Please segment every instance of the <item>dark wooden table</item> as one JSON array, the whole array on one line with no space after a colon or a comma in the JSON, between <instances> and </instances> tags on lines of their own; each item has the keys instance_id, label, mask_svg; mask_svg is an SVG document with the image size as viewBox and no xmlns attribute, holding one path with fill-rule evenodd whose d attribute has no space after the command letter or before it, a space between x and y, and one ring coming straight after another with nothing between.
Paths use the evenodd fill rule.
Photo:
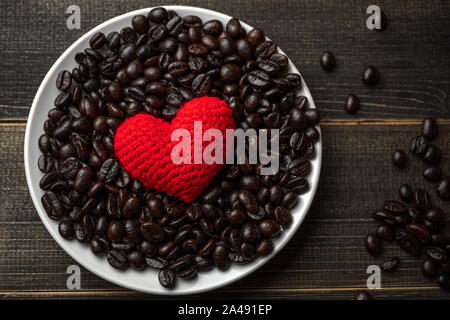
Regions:
<instances>
[{"instance_id":1,"label":"dark wooden table","mask_svg":"<svg viewBox=\"0 0 450 320\"><path fill-rule=\"evenodd\" d=\"M375 298L422 299L446 299L450 297L437 288L435 281L423 279L420 269L421 259L411 258L393 244L385 245L383 256L375 258L368 256L363 248L364 234L375 227L370 214L388 198L397 198L397 188L404 182L432 191L433 201L450 213L449 203L440 203L435 196L434 186L421 178L422 164L410 156L407 168L401 171L393 169L389 157L394 148L406 148L412 136L419 132L421 119L425 116L433 116L439 119L441 133L437 141L443 150L444 168L448 173L450 153L450 1L376 1L389 17L388 29L379 33L366 28L366 8L372 1L309 0L305 1L207 0L203 1L177 1L177 3L214 9L236 17L254 26L263 28L270 37L278 43L300 69L322 114L323 150L323 165L319 189L307 218L290 243L271 261L255 273L233 284L210 293L197 295L191 298L253 298L351 299L356 291L366 287L366 266L381 262L385 257L396 255L401 258L400 270L382 276L382 289L371 291ZM23 140L29 108L39 85L49 68L71 43L93 27L117 15L148 6L168 4L172 1L147 1L47 0L41 1L3 0L0 7L0 297L8 298L161 298L130 291L113 285L82 268L80 290L66 289L66 266L76 263L53 240L39 219L28 192L23 168ZM381 81L373 88L364 87L360 79L363 68L369 64L377 66L381 73ZM73 3L81 7L81 30L67 30L65 9ZM318 63L321 51L332 50L337 58L337 67L330 75L322 71ZM350 116L343 111L343 101L349 93L356 93L361 99L362 106L358 115Z\"/></svg>"}]
</instances>

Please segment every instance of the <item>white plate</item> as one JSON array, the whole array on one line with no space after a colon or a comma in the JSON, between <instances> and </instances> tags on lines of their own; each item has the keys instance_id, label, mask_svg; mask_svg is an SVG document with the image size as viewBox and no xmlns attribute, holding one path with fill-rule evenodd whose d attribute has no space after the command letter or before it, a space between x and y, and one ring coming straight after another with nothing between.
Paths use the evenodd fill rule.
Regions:
<instances>
[{"instance_id":1,"label":"white plate","mask_svg":"<svg viewBox=\"0 0 450 320\"><path fill-rule=\"evenodd\" d=\"M118 285L131 289L148 293L170 295L192 294L215 289L231 283L253 272L267 262L283 248L296 232L306 215L310 207L318 184L321 164L322 150L322 144L321 139L316 145L316 156L312 162L312 171L308 178L310 185L309 192L301 196L299 203L293 210L293 222L290 228L282 233L274 242L274 250L272 254L263 258L259 258L247 265L239 265L233 264L227 271L223 272L216 269L202 273L193 280L178 280L175 288L170 290L161 286L158 280L157 271L148 268L141 272L133 270L120 271L111 267L104 256L98 257L92 254L88 245L84 245L75 240L69 241L62 238L58 231L58 223L48 217L40 201L43 192L39 187L39 181L43 175L36 166L41 153L38 147L38 138L43 132L43 125L58 93L55 83L58 72L63 69L72 70L76 65L74 58L75 54L89 47L89 40L94 33L99 32L106 34L112 31L119 31L122 27L130 26L132 17L139 14L146 15L151 8L146 8L127 13L109 20L89 31L68 48L53 65L45 77L37 92L30 111L26 129L24 149L24 159L27 182L33 202L42 221L49 232L57 242L73 259L98 276ZM199 16L204 22L215 18L225 25L231 17L227 15L213 11L200 8L185 6L164 6L169 10L175 10L180 16L193 15ZM314 102L305 82L303 81L303 89L299 94L305 95L308 99L311 107L315 108ZM289 61L289 71L299 73L295 66ZM241 22L242 27L249 31L253 27Z\"/></svg>"}]
</instances>

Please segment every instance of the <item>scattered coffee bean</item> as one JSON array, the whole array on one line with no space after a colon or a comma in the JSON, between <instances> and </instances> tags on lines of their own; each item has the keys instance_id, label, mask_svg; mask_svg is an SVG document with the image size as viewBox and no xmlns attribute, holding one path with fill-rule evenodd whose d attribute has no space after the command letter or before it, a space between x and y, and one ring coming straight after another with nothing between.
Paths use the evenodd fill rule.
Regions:
<instances>
[{"instance_id":1,"label":"scattered coffee bean","mask_svg":"<svg viewBox=\"0 0 450 320\"><path fill-rule=\"evenodd\" d=\"M422 174L425 179L431 182L436 182L440 180L442 176L443 173L440 167L436 166L428 166L426 167L425 167Z\"/></svg>"},{"instance_id":2,"label":"scattered coffee bean","mask_svg":"<svg viewBox=\"0 0 450 320\"><path fill-rule=\"evenodd\" d=\"M425 118L422 123L422 136L430 140L434 139L437 136L438 132L438 126L437 121L433 118Z\"/></svg>"},{"instance_id":3,"label":"scattered coffee bean","mask_svg":"<svg viewBox=\"0 0 450 320\"><path fill-rule=\"evenodd\" d=\"M381 270L385 272L391 272L395 271L398 267L400 262L400 259L397 257L392 257L383 262L380 266Z\"/></svg>"},{"instance_id":4,"label":"scattered coffee bean","mask_svg":"<svg viewBox=\"0 0 450 320\"><path fill-rule=\"evenodd\" d=\"M437 193L441 199L446 200L450 200L450 176L446 176L439 181L436 188L437 192Z\"/></svg>"},{"instance_id":5,"label":"scattered coffee bean","mask_svg":"<svg viewBox=\"0 0 450 320\"><path fill-rule=\"evenodd\" d=\"M356 95L352 94L349 94L351 95L348 95L344 104L344 109L347 113L352 114L356 113L358 111L359 107L360 104L359 99Z\"/></svg>"},{"instance_id":6,"label":"scattered coffee bean","mask_svg":"<svg viewBox=\"0 0 450 320\"><path fill-rule=\"evenodd\" d=\"M321 55L320 59L320 63L322 67L325 71L329 72L334 68L335 64L335 56L330 51L326 51Z\"/></svg>"},{"instance_id":7,"label":"scattered coffee bean","mask_svg":"<svg viewBox=\"0 0 450 320\"><path fill-rule=\"evenodd\" d=\"M428 146L425 140L422 136L416 136L416 137L412 139L410 145L410 149L413 154L418 155L420 156L424 154L427 149Z\"/></svg>"},{"instance_id":8,"label":"scattered coffee bean","mask_svg":"<svg viewBox=\"0 0 450 320\"><path fill-rule=\"evenodd\" d=\"M399 196L402 201L410 203L408 202L411 202L413 200L414 194L413 190L410 185L406 184L403 184L399 189Z\"/></svg>"},{"instance_id":9,"label":"scattered coffee bean","mask_svg":"<svg viewBox=\"0 0 450 320\"><path fill-rule=\"evenodd\" d=\"M365 291L361 291L359 292L355 295L354 300L373 300L373 298L371 294L369 292Z\"/></svg>"},{"instance_id":10,"label":"scattered coffee bean","mask_svg":"<svg viewBox=\"0 0 450 320\"><path fill-rule=\"evenodd\" d=\"M430 144L426 146L426 148L424 153L422 156L422 160L423 158L424 162L430 165L438 165L441 160L441 152L440 148L433 144Z\"/></svg>"},{"instance_id":11,"label":"scattered coffee bean","mask_svg":"<svg viewBox=\"0 0 450 320\"><path fill-rule=\"evenodd\" d=\"M371 254L374 255L378 255L381 253L382 249L382 247L381 242L376 234L368 234L366 237L364 242L366 250Z\"/></svg>"},{"instance_id":12,"label":"scattered coffee bean","mask_svg":"<svg viewBox=\"0 0 450 320\"><path fill-rule=\"evenodd\" d=\"M367 85L371 86L377 83L379 78L379 71L373 66L369 66L363 71L362 76L362 82Z\"/></svg>"},{"instance_id":13,"label":"scattered coffee bean","mask_svg":"<svg viewBox=\"0 0 450 320\"><path fill-rule=\"evenodd\" d=\"M402 150L395 150L392 155L392 161L395 166L399 168L403 168L406 164L406 155L404 151Z\"/></svg>"},{"instance_id":14,"label":"scattered coffee bean","mask_svg":"<svg viewBox=\"0 0 450 320\"><path fill-rule=\"evenodd\" d=\"M427 278L431 279L435 277L436 271L436 267L434 263L431 260L427 259L423 261L422 268L421 268L423 275Z\"/></svg>"},{"instance_id":15,"label":"scattered coffee bean","mask_svg":"<svg viewBox=\"0 0 450 320\"><path fill-rule=\"evenodd\" d=\"M394 231L392 227L390 225L386 224L381 224L376 230L376 235L381 239L387 241L393 241L394 239Z\"/></svg>"}]
</instances>

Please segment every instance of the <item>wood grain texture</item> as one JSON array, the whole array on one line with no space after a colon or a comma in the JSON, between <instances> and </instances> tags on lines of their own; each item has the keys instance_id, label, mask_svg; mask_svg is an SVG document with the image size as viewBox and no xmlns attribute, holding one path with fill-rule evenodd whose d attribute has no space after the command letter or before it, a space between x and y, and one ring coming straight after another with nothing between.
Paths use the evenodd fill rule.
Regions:
<instances>
[{"instance_id":1,"label":"wood grain texture","mask_svg":"<svg viewBox=\"0 0 450 320\"><path fill-rule=\"evenodd\" d=\"M371 213L382 205L383 200L397 197L397 187L406 182L416 187L423 187L431 192L434 203L450 213L449 203L438 202L432 185L420 179L421 162L409 155L407 167L403 170L394 169L390 161L390 153L395 148L406 148L410 139L419 131L419 124L399 124L368 123L347 125L329 123L322 126L324 141L323 164L319 188L312 207L304 223L289 244L272 260L253 274L233 284L212 292L186 297L190 299L207 299L236 298L351 299L356 291L364 287L367 277L365 271L368 265L379 263L389 256L399 256L401 260L400 270L392 274L383 274L382 289L372 293L377 299L392 298L450 299L449 295L444 293L437 288L434 281L423 279L420 269L421 259L410 257L393 244L385 244L383 256L374 258L368 255L363 248L363 239L367 231L375 229L376 225L371 218ZM75 263L57 244L48 233L38 217L28 193L23 169L23 140L25 128L23 124L0 125L0 298L129 298L160 299L161 297L133 292L113 285L82 268L82 289L74 291L66 290L66 267ZM450 125L446 120L440 125L441 134L436 142L443 150L444 170L449 173Z\"/></svg>"},{"instance_id":2,"label":"wood grain texture","mask_svg":"<svg viewBox=\"0 0 450 320\"><path fill-rule=\"evenodd\" d=\"M27 117L30 106L39 85L49 68L71 43L93 27L113 17L136 9L165 4L192 5L216 10L236 17L256 27L260 27L286 52L301 71L311 90L316 103L321 110L325 119L352 119L343 111L342 104L348 94L355 93L361 98L362 106L359 115L368 118L420 118L426 115L432 115L438 118L448 118L450 114L450 104L448 96L450 85L450 18L450 2L445 0L419 1L377 1L378 5L385 11L388 17L388 28L381 32L368 30L366 26L366 9L369 3L361 0L342 1L336 0L250 0L243 2L239 0L218 1L212 0L156 0L151 2L140 0L114 1L78 0L76 4L81 8L81 30L67 30L65 9L74 2L67 0L3 0L0 4L0 71L0 120L23 120ZM373 88L364 87L360 80L362 70L369 64L377 65L382 75L378 85ZM337 67L330 75L322 71L317 60L323 50L332 50L337 58Z\"/></svg>"}]
</instances>

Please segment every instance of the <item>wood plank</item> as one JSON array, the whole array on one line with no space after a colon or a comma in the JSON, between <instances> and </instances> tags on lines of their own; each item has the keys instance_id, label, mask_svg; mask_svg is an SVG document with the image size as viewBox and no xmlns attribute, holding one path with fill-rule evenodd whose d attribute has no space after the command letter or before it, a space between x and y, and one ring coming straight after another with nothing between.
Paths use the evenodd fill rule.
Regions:
<instances>
[{"instance_id":1,"label":"wood plank","mask_svg":"<svg viewBox=\"0 0 450 320\"><path fill-rule=\"evenodd\" d=\"M235 283L211 293L192 296L189 298L233 298L238 293L241 298L264 298L347 299L352 298L355 292L364 286L367 278L365 271L368 265L379 263L386 257L396 255L402 259L400 270L393 274L383 275L383 289L373 294L378 298L450 298L436 287L434 282L423 278L420 271L420 259L410 257L393 244L387 244L381 257L373 258L366 254L363 248L363 236L377 225L370 218L372 211L379 207L386 198L396 198L396 189L405 182L431 190L432 185L423 181L419 174L422 164L411 156L406 170L395 170L390 163L390 152L397 147L406 148L410 138L418 132L419 124L390 125L365 123L346 126L330 124L323 126L324 152L320 185L310 212L304 223L291 241L275 258L253 274ZM58 246L42 225L29 196L23 170L23 149L24 125L0 125L0 297L7 298L39 297L64 298L94 297L159 298L154 296L131 292L113 285L82 269L82 291L70 291L66 289L66 269L68 265L76 263ZM449 173L450 123L441 123L441 135L435 142L443 148L444 170ZM433 201L450 213L449 203L440 203L432 192Z\"/></svg>"},{"instance_id":2,"label":"wood plank","mask_svg":"<svg viewBox=\"0 0 450 320\"><path fill-rule=\"evenodd\" d=\"M450 27L450 2L443 0L424 1L414 0L405 2L391 1L380 1L376 3L388 14L389 26L384 32L369 31L365 26L367 2L356 0L342 2L338 0L273 1L269 0L230 1L198 0L194 5L212 9L237 17L256 27L260 27L283 48L302 72L325 119L354 119L343 111L342 105L345 98L351 92L360 95L362 105L359 115L368 118L420 118L426 115L432 115L438 118L448 118L450 114L448 94L450 90L450 57L448 53L450 42L448 31ZM0 3L0 50L0 119L25 119L36 91L46 72L57 58L73 42L93 27L117 15L150 5L144 0L130 0L105 6L94 0L78 0L82 15L81 30L67 30L65 9L73 2L67 1L45 1L5 0ZM368 63L378 67L382 75L380 83L374 88L364 87L360 80L362 70ZM329 75L320 69L318 59L321 52L327 49L333 51L337 58L337 68ZM166 4L172 1L155 0L151 5ZM193 5L190 1L176 1L176 4Z\"/></svg>"}]
</instances>

